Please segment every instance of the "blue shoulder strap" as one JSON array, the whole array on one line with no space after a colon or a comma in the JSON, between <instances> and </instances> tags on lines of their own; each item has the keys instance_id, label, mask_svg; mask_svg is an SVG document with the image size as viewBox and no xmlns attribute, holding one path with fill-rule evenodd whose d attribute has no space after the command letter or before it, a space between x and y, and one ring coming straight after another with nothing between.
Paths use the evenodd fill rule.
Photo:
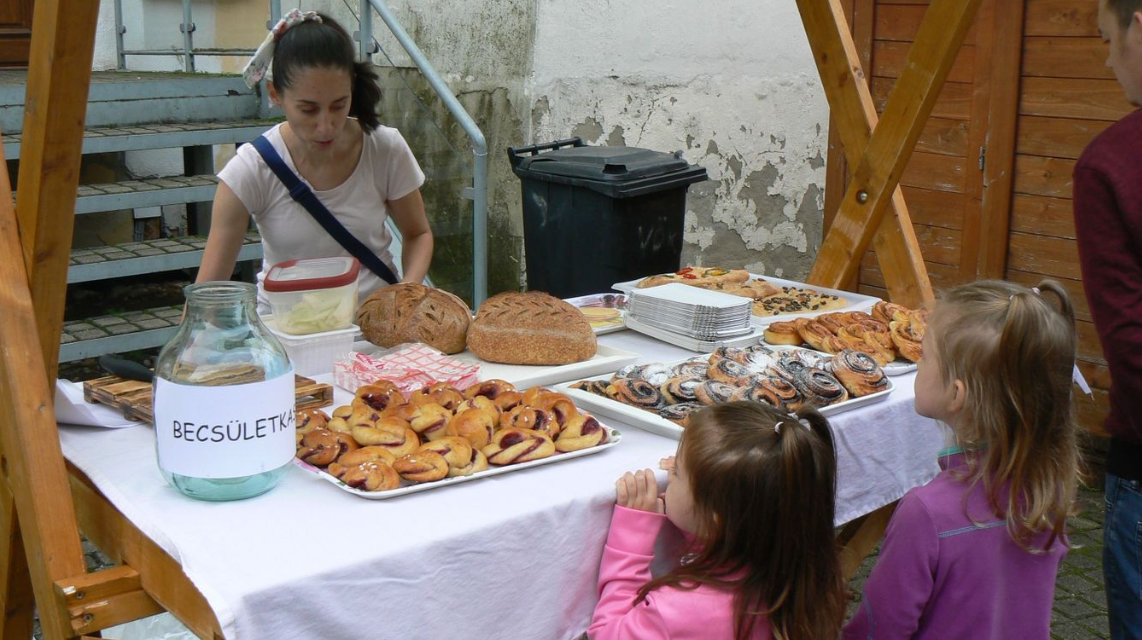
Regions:
<instances>
[{"instance_id":1,"label":"blue shoulder strap","mask_svg":"<svg viewBox=\"0 0 1142 640\"><path fill-rule=\"evenodd\" d=\"M287 189L291 197L306 209L313 218L344 248L367 268L383 280L389 284L396 284L398 279L391 269L373 252L344 227L287 165L265 136L260 135L252 141L254 147Z\"/></svg>"}]
</instances>

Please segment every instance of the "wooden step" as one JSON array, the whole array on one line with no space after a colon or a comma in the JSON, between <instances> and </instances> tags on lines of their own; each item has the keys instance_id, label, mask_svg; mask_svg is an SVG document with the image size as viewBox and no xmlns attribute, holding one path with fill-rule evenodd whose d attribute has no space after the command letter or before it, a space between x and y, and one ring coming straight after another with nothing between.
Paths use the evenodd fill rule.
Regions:
<instances>
[{"instance_id":1,"label":"wooden step","mask_svg":"<svg viewBox=\"0 0 1142 640\"><path fill-rule=\"evenodd\" d=\"M148 207L196 202L212 202L218 179L213 175L195 175L193 176L175 176L108 183L80 185L78 189L75 210L76 215L95 212Z\"/></svg>"},{"instance_id":2,"label":"wooden step","mask_svg":"<svg viewBox=\"0 0 1142 640\"><path fill-rule=\"evenodd\" d=\"M276 119L255 120L173 124L160 124L90 128L85 131L82 152L86 154L116 152L149 149L201 146L248 142L276 124ZM21 133L3 135L3 149L7 160L19 159L22 147Z\"/></svg>"},{"instance_id":3,"label":"wooden step","mask_svg":"<svg viewBox=\"0 0 1142 640\"><path fill-rule=\"evenodd\" d=\"M60 362L66 362L113 353L158 347L164 345L176 332L183 310L182 305L118 314L113 314L64 323L61 337Z\"/></svg>"},{"instance_id":4,"label":"wooden step","mask_svg":"<svg viewBox=\"0 0 1142 640\"><path fill-rule=\"evenodd\" d=\"M200 267L206 241L205 237L190 236L182 238L173 238L73 250L69 262L68 283L88 282L112 278ZM238 262L262 258L262 250L259 233L252 231L247 234L238 255Z\"/></svg>"}]
</instances>

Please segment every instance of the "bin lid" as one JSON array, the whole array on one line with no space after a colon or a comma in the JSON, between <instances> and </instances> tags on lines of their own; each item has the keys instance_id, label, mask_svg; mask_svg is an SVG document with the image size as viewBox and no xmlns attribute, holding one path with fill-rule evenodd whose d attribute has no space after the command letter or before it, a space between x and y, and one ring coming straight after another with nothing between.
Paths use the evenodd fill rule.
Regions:
<instances>
[{"instance_id":1,"label":"bin lid","mask_svg":"<svg viewBox=\"0 0 1142 640\"><path fill-rule=\"evenodd\" d=\"M583 146L555 150L522 159L516 169L517 173L532 172L542 174L556 175L595 181L616 182L648 178L689 169L689 163L681 157L681 152L667 153L633 147Z\"/></svg>"}]
</instances>

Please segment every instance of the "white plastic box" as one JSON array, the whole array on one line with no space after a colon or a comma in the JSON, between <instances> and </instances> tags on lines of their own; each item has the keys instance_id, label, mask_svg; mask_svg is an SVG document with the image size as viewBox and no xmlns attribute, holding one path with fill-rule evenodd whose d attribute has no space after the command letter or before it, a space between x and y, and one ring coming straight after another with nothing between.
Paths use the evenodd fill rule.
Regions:
<instances>
[{"instance_id":1,"label":"white plastic box","mask_svg":"<svg viewBox=\"0 0 1142 640\"><path fill-rule=\"evenodd\" d=\"M293 335L280 331L274 318L265 317L261 320L274 334L285 348L297 375L309 376L332 373L334 360L351 351L355 338L359 333L358 325L350 324L347 328L304 335Z\"/></svg>"},{"instance_id":2,"label":"white plastic box","mask_svg":"<svg viewBox=\"0 0 1142 640\"><path fill-rule=\"evenodd\" d=\"M354 257L332 257L328 258L293 260L273 265L262 284L266 297L272 308L277 332L297 336L347 329L354 321L357 308L357 280L361 264Z\"/></svg>"}]
</instances>

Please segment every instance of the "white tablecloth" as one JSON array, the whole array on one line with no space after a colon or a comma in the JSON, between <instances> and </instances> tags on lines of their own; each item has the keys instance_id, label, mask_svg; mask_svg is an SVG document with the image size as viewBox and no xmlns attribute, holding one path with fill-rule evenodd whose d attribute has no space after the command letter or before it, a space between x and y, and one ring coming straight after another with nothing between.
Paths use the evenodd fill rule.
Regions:
<instances>
[{"instance_id":1,"label":"white tablecloth","mask_svg":"<svg viewBox=\"0 0 1142 640\"><path fill-rule=\"evenodd\" d=\"M655 466L660 458L674 453L677 442L610 421L623 432L623 441L612 449L578 459L387 500L363 500L295 468L276 489L255 499L228 503L199 502L182 496L166 485L155 464L152 428L142 427L113 430L60 426L64 455L86 473L126 516L182 563L188 576L210 601L228 638L241 640L271 638L572 638L584 632L594 606L597 569L614 499L613 481L626 470ZM886 401L833 417L839 456L838 522L848 521L891 502L934 475L943 437L934 423L912 412L912 374L895 378L896 390ZM693 354L628 331L602 337L602 342L644 354L643 361L671 361Z\"/></svg>"}]
</instances>

